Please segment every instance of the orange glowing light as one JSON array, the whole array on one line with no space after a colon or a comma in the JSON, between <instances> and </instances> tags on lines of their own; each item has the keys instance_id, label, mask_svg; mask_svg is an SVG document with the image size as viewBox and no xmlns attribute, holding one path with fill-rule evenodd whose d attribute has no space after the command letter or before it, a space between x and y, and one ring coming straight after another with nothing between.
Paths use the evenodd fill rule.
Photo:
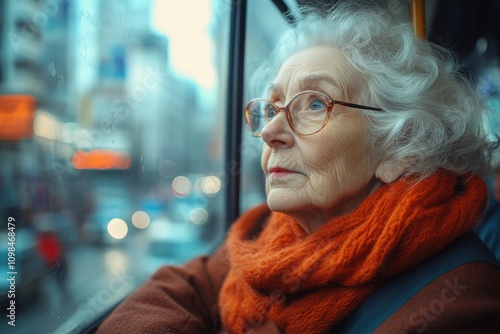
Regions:
<instances>
[{"instance_id":1,"label":"orange glowing light","mask_svg":"<svg viewBox=\"0 0 500 334\"><path fill-rule=\"evenodd\" d=\"M128 169L131 164L131 158L127 153L123 152L118 152L111 150L101 150L95 149L89 152L81 150L75 152L72 157L72 162L73 166L77 169L96 169L100 170L111 169Z\"/></svg>"},{"instance_id":2,"label":"orange glowing light","mask_svg":"<svg viewBox=\"0 0 500 334\"><path fill-rule=\"evenodd\" d=\"M31 138L33 137L33 119L36 108L36 101L34 97L29 95L0 95L0 140L19 140Z\"/></svg>"}]
</instances>

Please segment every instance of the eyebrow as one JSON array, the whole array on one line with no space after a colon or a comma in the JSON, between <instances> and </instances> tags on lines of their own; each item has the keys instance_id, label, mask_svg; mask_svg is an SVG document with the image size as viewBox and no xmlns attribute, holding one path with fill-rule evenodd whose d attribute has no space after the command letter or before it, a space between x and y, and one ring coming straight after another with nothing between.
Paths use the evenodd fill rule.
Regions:
<instances>
[{"instance_id":1,"label":"eyebrow","mask_svg":"<svg viewBox=\"0 0 500 334\"><path fill-rule=\"evenodd\" d=\"M340 85L334 79L327 75L321 74L310 74L310 75L299 77L298 82L298 87L300 92L307 89L317 89L321 87L321 83L326 83L331 85L340 90L341 93L344 94L346 93L344 88ZM270 84L268 91L269 94L282 92L283 90L282 86L278 84Z\"/></svg>"},{"instance_id":2,"label":"eyebrow","mask_svg":"<svg viewBox=\"0 0 500 334\"><path fill-rule=\"evenodd\" d=\"M299 88L302 90L308 88L317 88L319 87L321 83L326 83L338 88L338 84L334 79L329 76L321 74L314 74L299 78L298 83L299 81Z\"/></svg>"}]
</instances>

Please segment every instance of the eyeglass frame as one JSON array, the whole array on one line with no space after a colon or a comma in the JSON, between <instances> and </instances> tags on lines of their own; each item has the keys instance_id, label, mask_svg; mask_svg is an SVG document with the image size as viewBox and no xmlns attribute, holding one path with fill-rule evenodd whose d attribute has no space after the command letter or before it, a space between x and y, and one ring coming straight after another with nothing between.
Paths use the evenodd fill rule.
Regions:
<instances>
[{"instance_id":1,"label":"eyeglass frame","mask_svg":"<svg viewBox=\"0 0 500 334\"><path fill-rule=\"evenodd\" d=\"M336 104L354 108L358 109L376 111L384 111L383 109L347 102L332 99L329 95L323 92L314 90L305 90L294 95L287 104L282 107L278 106L272 102L264 98L255 98L250 100L246 105L244 110L245 116L245 122L248 130L252 136L257 137L261 137L262 131L256 135L250 130L248 121L250 112L249 108L252 103L259 102L264 102L269 104L273 107L276 112L275 116L271 119L264 126L270 123L281 111L285 111L288 123L291 129L297 134L303 136L309 136L317 133L321 131L326 125L329 121L333 108ZM304 94L306 93L323 95L329 99L327 106L327 116L322 126L317 130L313 132L308 134L304 134L297 131L294 127L291 118L290 106L294 99L300 95Z\"/></svg>"}]
</instances>

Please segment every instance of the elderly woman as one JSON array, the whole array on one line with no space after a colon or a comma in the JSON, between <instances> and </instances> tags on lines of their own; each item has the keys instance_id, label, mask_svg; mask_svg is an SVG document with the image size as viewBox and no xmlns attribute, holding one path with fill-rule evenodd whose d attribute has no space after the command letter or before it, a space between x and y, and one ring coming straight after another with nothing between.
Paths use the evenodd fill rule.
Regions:
<instances>
[{"instance_id":1,"label":"elderly woman","mask_svg":"<svg viewBox=\"0 0 500 334\"><path fill-rule=\"evenodd\" d=\"M497 332L500 327L500 270L492 263L474 259L448 268L450 261L438 259L451 248L461 249L459 240L479 222L486 205L488 191L479 176L491 170L491 158L496 142L489 140L483 125L482 107L472 88L459 76L448 52L417 38L407 24L392 26L382 10L354 8L343 4L324 14L308 11L281 41L269 62L260 69L259 81L267 84L265 98L251 100L244 111L249 132L263 140L262 168L266 178L267 203L247 211L234 223L223 246L213 255L195 259L182 267L163 267L115 311L100 328L101 333L334 333L343 331L389 333ZM379 303L369 308L377 324L353 330L352 317L373 295L379 295ZM405 295L414 283L421 285L388 314L382 305L398 294L391 290L399 285ZM428 266L429 261L435 264L426 270L435 273L428 282L413 272Z\"/></svg>"}]
</instances>

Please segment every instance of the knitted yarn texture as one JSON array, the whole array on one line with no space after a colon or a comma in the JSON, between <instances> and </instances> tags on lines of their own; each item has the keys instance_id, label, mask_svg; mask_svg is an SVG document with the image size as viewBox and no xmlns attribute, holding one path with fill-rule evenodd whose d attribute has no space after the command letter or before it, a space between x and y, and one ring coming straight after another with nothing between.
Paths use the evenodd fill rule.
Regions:
<instances>
[{"instance_id":1,"label":"knitted yarn texture","mask_svg":"<svg viewBox=\"0 0 500 334\"><path fill-rule=\"evenodd\" d=\"M243 333L273 322L283 333L322 333L343 319L366 299L382 283L401 271L411 268L443 249L459 236L469 231L479 222L487 204L487 191L484 182L478 176L466 175L459 176L445 171L440 171L429 177L418 182L411 178L403 178L394 183L383 186L368 197L352 212L343 216L332 218L313 233L307 234L293 218L283 213L269 211L266 205L261 205L250 210L236 221L229 232L227 241L230 270L219 295L219 303L223 325L230 333ZM255 231L265 221L260 234Z\"/></svg>"}]
</instances>

